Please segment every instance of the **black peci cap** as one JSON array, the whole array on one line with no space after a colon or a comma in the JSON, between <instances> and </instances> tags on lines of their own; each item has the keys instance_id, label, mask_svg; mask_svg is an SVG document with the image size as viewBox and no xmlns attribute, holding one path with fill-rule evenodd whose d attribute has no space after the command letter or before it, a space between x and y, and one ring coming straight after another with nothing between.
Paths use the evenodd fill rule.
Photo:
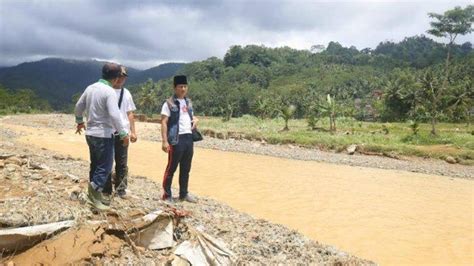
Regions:
<instances>
[{"instance_id":1,"label":"black peci cap","mask_svg":"<svg viewBox=\"0 0 474 266\"><path fill-rule=\"evenodd\" d=\"M178 76L174 76L173 82L175 87L180 84L184 84L186 85L188 84L187 79L188 78L184 75L176 75Z\"/></svg>"}]
</instances>

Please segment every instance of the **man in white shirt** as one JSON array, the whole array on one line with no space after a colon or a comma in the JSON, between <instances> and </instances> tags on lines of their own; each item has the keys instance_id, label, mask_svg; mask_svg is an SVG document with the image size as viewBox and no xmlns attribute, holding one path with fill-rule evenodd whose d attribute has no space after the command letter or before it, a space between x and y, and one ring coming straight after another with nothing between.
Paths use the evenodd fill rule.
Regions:
<instances>
[{"instance_id":1,"label":"man in white shirt","mask_svg":"<svg viewBox=\"0 0 474 266\"><path fill-rule=\"evenodd\" d=\"M136 109L131 93L127 89L123 87L128 76L126 68L122 66L121 69L121 74L118 82L114 87L115 92L118 100L118 105L121 118L125 126L125 129L130 136L130 140L132 143L136 142L137 138L135 127L134 115L133 113ZM119 136L115 133L114 147L115 169L115 173L113 182L115 190L118 196L122 198L126 197L126 191L128 183L127 181L128 177L128 146L124 146L122 141ZM106 194L106 200L110 200L110 196L112 193L112 174L108 179L103 192Z\"/></svg>"},{"instance_id":2,"label":"man in white shirt","mask_svg":"<svg viewBox=\"0 0 474 266\"><path fill-rule=\"evenodd\" d=\"M77 127L76 133L81 134L82 129L86 129L86 140L89 147L91 162L89 176L90 181L88 189L88 203L98 210L106 210L109 208L106 204L102 193L112 168L113 162L114 132L118 132L119 138L123 141L123 145L128 145L129 137L119 111L117 103L117 97L112 87L118 84L121 73L121 69L120 65L113 63L107 63L103 66L102 73L102 79L95 83L87 87L76 104L75 108L75 112ZM84 123L83 118L83 113L87 113L87 130Z\"/></svg>"},{"instance_id":3,"label":"man in white shirt","mask_svg":"<svg viewBox=\"0 0 474 266\"><path fill-rule=\"evenodd\" d=\"M171 186L174 173L179 165L180 166L179 181L179 198L182 200L195 203L196 199L188 193L188 188L189 176L193 155L193 147L192 130L197 127L198 119L193 114L193 110L191 102L186 96L188 92L187 80L186 76L179 75L174 77L174 95L163 104L161 114L162 119L161 123L162 141L162 148L164 152L168 153L168 164L165 171L163 179L163 187L164 191L162 199L169 203L173 203L173 199L171 190Z\"/></svg>"}]
</instances>

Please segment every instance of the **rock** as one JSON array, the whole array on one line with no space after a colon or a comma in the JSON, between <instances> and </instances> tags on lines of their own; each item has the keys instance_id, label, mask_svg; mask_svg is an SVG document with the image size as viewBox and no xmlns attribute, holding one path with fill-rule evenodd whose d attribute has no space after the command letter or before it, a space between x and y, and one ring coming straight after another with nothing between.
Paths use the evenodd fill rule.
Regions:
<instances>
[{"instance_id":1,"label":"rock","mask_svg":"<svg viewBox=\"0 0 474 266\"><path fill-rule=\"evenodd\" d=\"M228 132L228 138L240 140L238 139L242 139L242 135L240 133L236 132Z\"/></svg>"},{"instance_id":2,"label":"rock","mask_svg":"<svg viewBox=\"0 0 474 266\"><path fill-rule=\"evenodd\" d=\"M31 175L32 174L26 171L25 170L22 174L23 177L26 178L30 177Z\"/></svg>"},{"instance_id":3,"label":"rock","mask_svg":"<svg viewBox=\"0 0 474 266\"><path fill-rule=\"evenodd\" d=\"M5 164L3 160L0 160L0 168L4 168Z\"/></svg>"},{"instance_id":4,"label":"rock","mask_svg":"<svg viewBox=\"0 0 474 266\"><path fill-rule=\"evenodd\" d=\"M40 171L39 174L43 177L47 177L52 174L48 169L44 169Z\"/></svg>"},{"instance_id":5,"label":"rock","mask_svg":"<svg viewBox=\"0 0 474 266\"><path fill-rule=\"evenodd\" d=\"M78 199L81 204L86 204L88 199L87 194L82 192L82 194L81 192L78 196Z\"/></svg>"},{"instance_id":6,"label":"rock","mask_svg":"<svg viewBox=\"0 0 474 266\"><path fill-rule=\"evenodd\" d=\"M216 134L216 138L221 139L226 139L227 137L225 133L219 132Z\"/></svg>"},{"instance_id":7,"label":"rock","mask_svg":"<svg viewBox=\"0 0 474 266\"><path fill-rule=\"evenodd\" d=\"M19 166L21 166L23 162L20 158L16 157L9 157L11 158L7 158L5 161L5 164L15 164Z\"/></svg>"},{"instance_id":8,"label":"rock","mask_svg":"<svg viewBox=\"0 0 474 266\"><path fill-rule=\"evenodd\" d=\"M65 160L66 158L66 157L59 155L53 155L53 158L57 160Z\"/></svg>"},{"instance_id":9,"label":"rock","mask_svg":"<svg viewBox=\"0 0 474 266\"><path fill-rule=\"evenodd\" d=\"M5 168L8 172L12 173L13 172L20 171L21 169L21 167L19 165L7 163L5 166Z\"/></svg>"},{"instance_id":10,"label":"rock","mask_svg":"<svg viewBox=\"0 0 474 266\"><path fill-rule=\"evenodd\" d=\"M67 176L62 174L57 174L52 178L55 180L59 180L67 178Z\"/></svg>"},{"instance_id":11,"label":"rock","mask_svg":"<svg viewBox=\"0 0 474 266\"><path fill-rule=\"evenodd\" d=\"M36 173L34 174L29 178L31 179L36 180L40 180L44 177L40 175L41 174Z\"/></svg>"},{"instance_id":12,"label":"rock","mask_svg":"<svg viewBox=\"0 0 474 266\"><path fill-rule=\"evenodd\" d=\"M398 154L392 151L390 152L383 152L383 155L390 158L396 159L400 159L400 158Z\"/></svg>"},{"instance_id":13,"label":"rock","mask_svg":"<svg viewBox=\"0 0 474 266\"><path fill-rule=\"evenodd\" d=\"M33 162L29 162L28 167L31 169L40 170L45 169L49 170L49 167L43 164L41 164Z\"/></svg>"},{"instance_id":14,"label":"rock","mask_svg":"<svg viewBox=\"0 0 474 266\"><path fill-rule=\"evenodd\" d=\"M75 186L67 190L68 195L70 200L75 201L80 199L80 195L82 190L80 186Z\"/></svg>"},{"instance_id":15,"label":"rock","mask_svg":"<svg viewBox=\"0 0 474 266\"><path fill-rule=\"evenodd\" d=\"M357 145L355 144L351 144L353 145L349 145L346 149L346 150L349 155L353 155L356 151L357 149Z\"/></svg>"},{"instance_id":16,"label":"rock","mask_svg":"<svg viewBox=\"0 0 474 266\"><path fill-rule=\"evenodd\" d=\"M72 182L77 183L80 181L80 178L74 175L67 173L66 176L69 177Z\"/></svg>"},{"instance_id":17,"label":"rock","mask_svg":"<svg viewBox=\"0 0 474 266\"><path fill-rule=\"evenodd\" d=\"M457 162L455 158L451 156L447 156L445 159L445 161L451 164L456 164Z\"/></svg>"},{"instance_id":18,"label":"rock","mask_svg":"<svg viewBox=\"0 0 474 266\"><path fill-rule=\"evenodd\" d=\"M19 227L27 223L26 219L21 214L17 213L12 213L9 215L0 217L0 225L3 225L0 227Z\"/></svg>"},{"instance_id":19,"label":"rock","mask_svg":"<svg viewBox=\"0 0 474 266\"><path fill-rule=\"evenodd\" d=\"M0 154L0 159L4 160L14 156L14 154Z\"/></svg>"}]
</instances>

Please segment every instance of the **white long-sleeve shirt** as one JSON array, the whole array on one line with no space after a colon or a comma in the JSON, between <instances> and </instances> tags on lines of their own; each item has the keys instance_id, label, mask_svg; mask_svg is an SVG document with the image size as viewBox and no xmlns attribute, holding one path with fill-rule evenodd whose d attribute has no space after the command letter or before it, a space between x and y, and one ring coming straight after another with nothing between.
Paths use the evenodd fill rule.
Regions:
<instances>
[{"instance_id":1,"label":"white long-sleeve shirt","mask_svg":"<svg viewBox=\"0 0 474 266\"><path fill-rule=\"evenodd\" d=\"M75 111L76 120L81 120L85 111L87 118L86 135L103 138L111 138L114 132L118 131L119 132L126 131L126 128L120 116L120 112L118 108L118 100L114 89L108 85L108 82L104 80L99 80L99 81L87 87L76 104Z\"/></svg>"}]
</instances>

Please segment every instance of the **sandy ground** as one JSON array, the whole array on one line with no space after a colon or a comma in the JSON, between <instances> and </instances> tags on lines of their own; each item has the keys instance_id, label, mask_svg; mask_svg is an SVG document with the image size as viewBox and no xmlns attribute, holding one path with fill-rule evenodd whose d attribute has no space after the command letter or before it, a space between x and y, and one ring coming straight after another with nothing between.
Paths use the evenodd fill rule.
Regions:
<instances>
[{"instance_id":1,"label":"sandy ground","mask_svg":"<svg viewBox=\"0 0 474 266\"><path fill-rule=\"evenodd\" d=\"M284 262L289 265L311 264L316 265L373 265L374 263L356 257L333 247L316 242L289 228L253 217L207 197L198 196L199 204L193 204L179 201L171 206L160 200L160 183L145 177L132 175L129 180L128 196L125 200L114 196L111 205L111 211L104 213L94 213L85 202L88 180L88 162L79 158L59 153L23 142L18 142L18 137L29 135L19 130L10 130L0 123L0 230L47 223L74 220L74 227L39 243L30 238L28 242L35 246L23 252L16 249L13 253L0 248L0 265L62 265L66 264L129 265L172 265L187 265L176 263L177 257L173 255L175 248L188 240L196 243L195 232L198 230L222 241L219 247L227 246L234 254L233 264L238 265L276 265ZM131 239L137 239L135 226L146 225L132 220L159 209L172 216L175 225L172 236L176 243L175 247L156 250L152 250L134 245ZM107 221L93 225L91 221ZM0 241L2 248L6 243Z\"/></svg>"},{"instance_id":2,"label":"sandy ground","mask_svg":"<svg viewBox=\"0 0 474 266\"><path fill-rule=\"evenodd\" d=\"M474 187L471 179L462 179L436 175L429 175L397 170L389 170L305 161L231 152L226 152L197 148L190 186L194 193L222 201L239 210L295 229L316 240L333 245L359 256L376 261L382 264L472 264L474 247L473 218ZM35 128L9 124L2 124L7 128L25 134L20 141L87 160L87 148L83 136L74 135L71 129ZM144 175L160 182L167 155L160 151L160 143L141 140L131 147L130 163L132 174Z\"/></svg>"}]
</instances>

